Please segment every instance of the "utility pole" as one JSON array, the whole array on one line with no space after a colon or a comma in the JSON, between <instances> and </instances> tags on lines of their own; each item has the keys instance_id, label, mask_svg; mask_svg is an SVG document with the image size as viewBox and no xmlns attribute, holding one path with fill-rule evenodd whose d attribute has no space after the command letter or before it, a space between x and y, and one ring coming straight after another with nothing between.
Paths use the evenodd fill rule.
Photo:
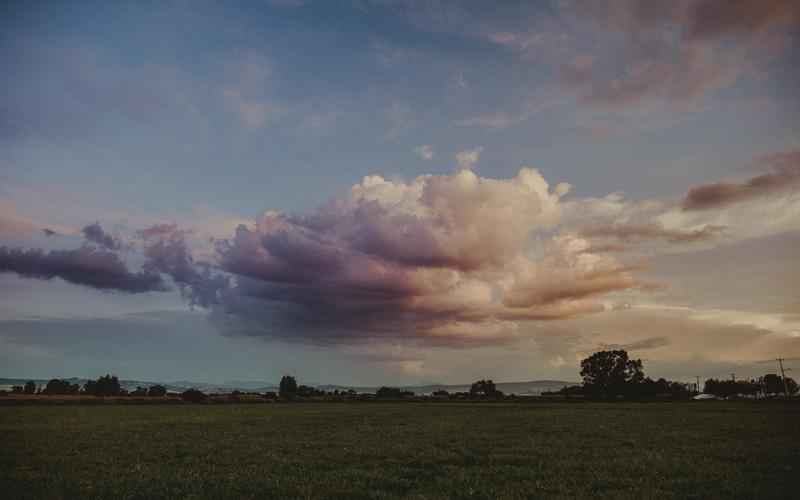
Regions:
<instances>
[{"instance_id":1,"label":"utility pole","mask_svg":"<svg viewBox=\"0 0 800 500\"><path fill-rule=\"evenodd\" d=\"M732 381L734 382L736 381L735 377L735 373L731 373Z\"/></svg>"},{"instance_id":2,"label":"utility pole","mask_svg":"<svg viewBox=\"0 0 800 500\"><path fill-rule=\"evenodd\" d=\"M786 380L783 364L784 358L776 358L777 363L778 362L781 374L781 376L784 388L784 393L786 398L788 398L789 394L788 393L788 386Z\"/></svg>"},{"instance_id":3,"label":"utility pole","mask_svg":"<svg viewBox=\"0 0 800 500\"><path fill-rule=\"evenodd\" d=\"M700 391L699 378L701 378L697 375L695 375L696 381L696 391L698 394L702 391Z\"/></svg>"}]
</instances>

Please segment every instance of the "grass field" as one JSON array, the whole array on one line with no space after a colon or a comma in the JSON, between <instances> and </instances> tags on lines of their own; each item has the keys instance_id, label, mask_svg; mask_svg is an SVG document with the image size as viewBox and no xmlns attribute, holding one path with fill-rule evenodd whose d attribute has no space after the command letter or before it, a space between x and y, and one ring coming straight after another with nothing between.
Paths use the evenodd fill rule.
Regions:
<instances>
[{"instance_id":1,"label":"grass field","mask_svg":"<svg viewBox=\"0 0 800 500\"><path fill-rule=\"evenodd\" d=\"M406 403L228 405L92 406L30 406L0 407L0 497L8 499L170 499L243 498L396 499L660 498L733 499L800 498L800 406L779 402L712 402L623 404L577 403L509 404Z\"/></svg>"}]
</instances>

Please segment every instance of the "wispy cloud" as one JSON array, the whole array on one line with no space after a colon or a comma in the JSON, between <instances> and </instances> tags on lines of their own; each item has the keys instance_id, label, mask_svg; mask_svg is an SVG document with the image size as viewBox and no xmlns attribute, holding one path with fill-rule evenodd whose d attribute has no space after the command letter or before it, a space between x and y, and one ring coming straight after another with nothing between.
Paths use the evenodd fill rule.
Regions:
<instances>
[{"instance_id":1,"label":"wispy cloud","mask_svg":"<svg viewBox=\"0 0 800 500\"><path fill-rule=\"evenodd\" d=\"M479 162L483 147L476 147L476 148L465 150L458 152L455 156L456 162L460 168L465 169L471 169Z\"/></svg>"},{"instance_id":2,"label":"wispy cloud","mask_svg":"<svg viewBox=\"0 0 800 500\"><path fill-rule=\"evenodd\" d=\"M433 159L434 155L434 150L433 146L429 145L421 145L413 149L415 153L421 158L428 161Z\"/></svg>"},{"instance_id":3,"label":"wispy cloud","mask_svg":"<svg viewBox=\"0 0 800 500\"><path fill-rule=\"evenodd\" d=\"M569 10L578 13L579 26L622 34L623 43L609 50L612 57L599 58L581 55L562 65L562 81L580 92L584 101L592 104L615 107L637 105L645 101L660 100L686 105L713 91L732 85L744 74L753 74L753 69L776 55L763 47L771 45L766 41L800 24L800 8L791 0L743 0L732 3L718 0L659 2L643 2L623 0L609 3L567 3Z\"/></svg>"},{"instance_id":4,"label":"wispy cloud","mask_svg":"<svg viewBox=\"0 0 800 500\"><path fill-rule=\"evenodd\" d=\"M588 238L607 238L620 240L626 242L641 240L659 239L674 243L688 243L708 240L716 237L727 228L723 226L706 225L698 229L689 230L683 229L668 229L656 221L648 223L622 223L606 225L597 225L581 229L581 235Z\"/></svg>"},{"instance_id":5,"label":"wispy cloud","mask_svg":"<svg viewBox=\"0 0 800 500\"><path fill-rule=\"evenodd\" d=\"M747 201L757 198L782 194L800 187L800 151L792 151L771 155L761 159L761 163L773 168L773 172L755 176L741 183L729 182L721 182L701 185L691 188L682 201L682 208L687 211L712 209Z\"/></svg>"}]
</instances>

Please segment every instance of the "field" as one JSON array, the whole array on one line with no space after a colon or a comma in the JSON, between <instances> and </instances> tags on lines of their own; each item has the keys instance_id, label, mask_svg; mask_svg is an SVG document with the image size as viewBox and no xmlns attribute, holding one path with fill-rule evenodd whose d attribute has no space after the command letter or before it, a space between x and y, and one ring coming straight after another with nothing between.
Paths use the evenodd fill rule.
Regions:
<instances>
[{"instance_id":1,"label":"field","mask_svg":"<svg viewBox=\"0 0 800 500\"><path fill-rule=\"evenodd\" d=\"M0 496L9 499L178 499L183 498L424 499L632 498L761 499L800 497L800 406L782 402L628 403L559 403L513 404L399 403L332 403L196 405L0 406Z\"/></svg>"}]
</instances>

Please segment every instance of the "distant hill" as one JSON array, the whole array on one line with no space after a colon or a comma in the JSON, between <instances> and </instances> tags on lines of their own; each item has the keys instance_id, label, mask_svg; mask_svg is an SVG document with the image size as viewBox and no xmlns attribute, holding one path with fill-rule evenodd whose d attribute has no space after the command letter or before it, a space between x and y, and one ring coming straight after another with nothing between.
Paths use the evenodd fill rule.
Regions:
<instances>
[{"instance_id":1,"label":"distant hill","mask_svg":"<svg viewBox=\"0 0 800 500\"><path fill-rule=\"evenodd\" d=\"M213 384L189 381L174 381L170 382L133 380L121 379L120 383L125 390L133 390L140 386L145 387L157 384L165 385L170 392L181 392L190 388L195 388L207 393L229 392L235 390L246 392L266 392L278 390L278 384L260 381L230 381L219 384ZM518 382L500 382L496 383L497 388L506 394L529 395L538 395L543 392L558 390L565 386L576 384L577 382L554 380L534 380ZM468 392L471 384L427 384L423 385L397 386L403 389L422 395L441 390L445 390L449 392ZM375 393L379 386L358 386L323 384L307 384L326 391L346 391L351 389L361 393ZM24 384L29 379L21 378L0 378L0 389L10 390L11 386ZM83 385L88 379L71 377L66 379L71 383ZM45 385L49 379L33 379L37 385Z\"/></svg>"}]
</instances>

